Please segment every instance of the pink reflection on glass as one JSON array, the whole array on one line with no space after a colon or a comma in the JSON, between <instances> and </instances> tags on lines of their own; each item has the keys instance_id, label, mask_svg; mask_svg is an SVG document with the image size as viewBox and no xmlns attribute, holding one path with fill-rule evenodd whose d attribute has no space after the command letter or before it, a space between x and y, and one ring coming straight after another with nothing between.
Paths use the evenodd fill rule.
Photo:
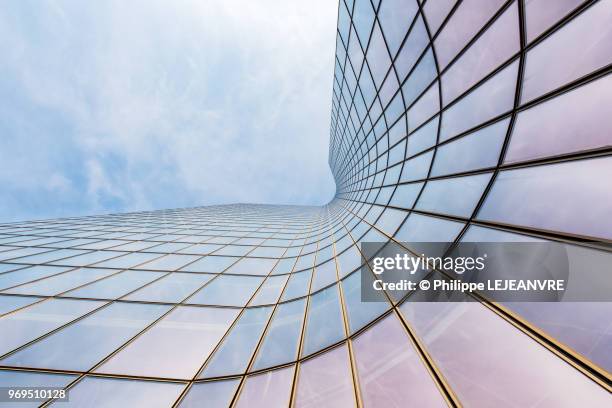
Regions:
<instances>
[{"instance_id":1,"label":"pink reflection on glass","mask_svg":"<svg viewBox=\"0 0 612 408\"><path fill-rule=\"evenodd\" d=\"M474 302L448 303L408 302L401 306L401 311L412 325L447 381L465 407L574 407L578 406L599 407L610 406L610 395L600 386L479 303Z\"/></svg>"},{"instance_id":2,"label":"pink reflection on glass","mask_svg":"<svg viewBox=\"0 0 612 408\"><path fill-rule=\"evenodd\" d=\"M526 21L527 41L529 42L549 28L560 19L578 6L579 4L584 3L584 0L530 0L525 3L526 13Z\"/></svg>"},{"instance_id":3,"label":"pink reflection on glass","mask_svg":"<svg viewBox=\"0 0 612 408\"><path fill-rule=\"evenodd\" d=\"M327 407L333 408L355 406L355 396L353 387L347 346L344 344L336 348L301 364L298 376L297 391L295 403L295 407L314 407L318 408Z\"/></svg>"},{"instance_id":4,"label":"pink reflection on glass","mask_svg":"<svg viewBox=\"0 0 612 408\"><path fill-rule=\"evenodd\" d=\"M506 10L494 23L448 70L442 77L443 100L446 105L508 59L519 50L519 24L518 7L515 2L511 7Z\"/></svg>"},{"instance_id":5,"label":"pink reflection on glass","mask_svg":"<svg viewBox=\"0 0 612 408\"><path fill-rule=\"evenodd\" d=\"M612 74L522 112L518 115L516 124L505 160L507 162L516 162L612 145L612 115L610 115L610 106L612 106Z\"/></svg>"},{"instance_id":6,"label":"pink reflection on glass","mask_svg":"<svg viewBox=\"0 0 612 408\"><path fill-rule=\"evenodd\" d=\"M257 408L284 407L289 406L294 371L295 366L272 371L266 373L248 377L242 390L236 408Z\"/></svg>"},{"instance_id":7,"label":"pink reflection on glass","mask_svg":"<svg viewBox=\"0 0 612 408\"><path fill-rule=\"evenodd\" d=\"M408 401L412 406L423 407L442 407L447 405L428 372L410 344L406 333L395 315L390 315L355 339L353 345L363 402L365 407L405 407Z\"/></svg>"},{"instance_id":8,"label":"pink reflection on glass","mask_svg":"<svg viewBox=\"0 0 612 408\"><path fill-rule=\"evenodd\" d=\"M438 62L442 70L455 56L459 52L496 12L503 3L503 0L466 0L461 4L448 21L435 41L435 45Z\"/></svg>"},{"instance_id":9,"label":"pink reflection on glass","mask_svg":"<svg viewBox=\"0 0 612 408\"><path fill-rule=\"evenodd\" d=\"M520 100L524 103L605 66L612 62L612 26L610 22L612 18L612 1L606 0L597 3L539 44L527 53L522 96Z\"/></svg>"},{"instance_id":10,"label":"pink reflection on glass","mask_svg":"<svg viewBox=\"0 0 612 408\"><path fill-rule=\"evenodd\" d=\"M610 217L610 203L612 199L609 176L612 172L612 156L595 159L574 161L557 164L517 169L501 172L486 199L478 215L480 219L520 225L593 237L612 238L612 217Z\"/></svg>"}]
</instances>

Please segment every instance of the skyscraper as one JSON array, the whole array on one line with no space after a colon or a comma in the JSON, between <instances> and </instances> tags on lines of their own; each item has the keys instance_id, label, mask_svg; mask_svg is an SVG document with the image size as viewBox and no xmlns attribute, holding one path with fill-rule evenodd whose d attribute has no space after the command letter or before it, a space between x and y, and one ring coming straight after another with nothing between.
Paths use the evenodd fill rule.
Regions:
<instances>
[{"instance_id":1,"label":"skyscraper","mask_svg":"<svg viewBox=\"0 0 612 408\"><path fill-rule=\"evenodd\" d=\"M609 269L610 254L604 245L612 239L611 143L612 139L612 1L384 0L339 1L329 160L338 190L334 199L323 207L280 206L240 204L26 222L0 225L0 387L69 387L69 402L41 400L30 405L199 407L258 406L402 407L407 406L608 406L612 360L611 305L603 302L547 303L449 302L413 302L410 294L399 299L382 292L380 302L361 302L361 242L553 241L565 244L573 260L590 259ZM578 264L570 264L570 278L598 281Z\"/></svg>"}]
</instances>

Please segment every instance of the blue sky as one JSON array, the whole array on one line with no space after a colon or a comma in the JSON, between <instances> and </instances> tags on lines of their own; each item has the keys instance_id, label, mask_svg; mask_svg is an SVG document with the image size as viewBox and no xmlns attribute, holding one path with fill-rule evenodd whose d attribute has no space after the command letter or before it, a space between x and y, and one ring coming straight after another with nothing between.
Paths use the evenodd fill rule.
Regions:
<instances>
[{"instance_id":1,"label":"blue sky","mask_svg":"<svg viewBox=\"0 0 612 408\"><path fill-rule=\"evenodd\" d=\"M337 4L332 1L248 0L112 1L73 1L9 0L0 10L0 222L34 219L239 202L290 204L323 204L329 200L336 190L327 163Z\"/></svg>"}]
</instances>

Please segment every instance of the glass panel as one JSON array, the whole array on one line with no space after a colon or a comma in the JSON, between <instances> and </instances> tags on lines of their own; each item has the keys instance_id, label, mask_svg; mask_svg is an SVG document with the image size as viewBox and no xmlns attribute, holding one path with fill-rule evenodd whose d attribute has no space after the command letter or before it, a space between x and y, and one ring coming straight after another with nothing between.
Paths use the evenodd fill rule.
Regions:
<instances>
[{"instance_id":1,"label":"glass panel","mask_svg":"<svg viewBox=\"0 0 612 408\"><path fill-rule=\"evenodd\" d=\"M436 33L438 29L456 2L456 0L437 0L433 1L427 1L423 8L432 36Z\"/></svg>"},{"instance_id":2,"label":"glass panel","mask_svg":"<svg viewBox=\"0 0 612 408\"><path fill-rule=\"evenodd\" d=\"M40 300L40 298L31 297L13 296L3 295L5 296L0 295L0 315L2 315L31 304Z\"/></svg>"},{"instance_id":3,"label":"glass panel","mask_svg":"<svg viewBox=\"0 0 612 408\"><path fill-rule=\"evenodd\" d=\"M509 119L505 119L492 125L483 128L451 142L438 147L432 171L432 176L440 176L483 168L496 166L498 162L501 149L508 129Z\"/></svg>"},{"instance_id":4,"label":"glass panel","mask_svg":"<svg viewBox=\"0 0 612 408\"><path fill-rule=\"evenodd\" d=\"M462 2L435 40L435 45L438 62L441 69L445 67L495 13L501 6L505 0L467 0Z\"/></svg>"},{"instance_id":5,"label":"glass panel","mask_svg":"<svg viewBox=\"0 0 612 408\"><path fill-rule=\"evenodd\" d=\"M57 402L51 405L83 408L90 407L119 407L123 406L138 407L166 408L171 407L187 384L152 381L129 380L94 377L86 377L70 390L69 401L65 402Z\"/></svg>"},{"instance_id":6,"label":"glass panel","mask_svg":"<svg viewBox=\"0 0 612 408\"><path fill-rule=\"evenodd\" d=\"M611 239L612 235L612 219L609 215L609 204L612 200L612 191L609 187L609 176L612 172L612 158L606 157L590 160L582 160L550 165L504 171L499 174L478 215L479 219L488 220L583 235Z\"/></svg>"},{"instance_id":7,"label":"glass panel","mask_svg":"<svg viewBox=\"0 0 612 408\"><path fill-rule=\"evenodd\" d=\"M520 48L518 6L515 1L483 34L468 49L442 76L442 92L445 105L449 103L507 60L514 54L518 52Z\"/></svg>"},{"instance_id":8,"label":"glass panel","mask_svg":"<svg viewBox=\"0 0 612 408\"><path fill-rule=\"evenodd\" d=\"M366 56L374 81L379 88L382 84L389 67L390 67L391 61L378 24L375 24L375 26Z\"/></svg>"},{"instance_id":9,"label":"glass panel","mask_svg":"<svg viewBox=\"0 0 612 408\"><path fill-rule=\"evenodd\" d=\"M207 365L200 378L213 377L236 374L240 374L246 371L250 359L272 312L273 307L263 307L246 309Z\"/></svg>"},{"instance_id":10,"label":"glass panel","mask_svg":"<svg viewBox=\"0 0 612 408\"><path fill-rule=\"evenodd\" d=\"M200 368L240 311L234 309L179 306L95 371L96 372L149 376L155 377L191 379Z\"/></svg>"},{"instance_id":11,"label":"glass panel","mask_svg":"<svg viewBox=\"0 0 612 408\"><path fill-rule=\"evenodd\" d=\"M384 296L381 292L375 292L380 301L374 302L361 302L361 275L364 270L359 270L342 281L344 298L348 316L350 334L352 334L366 325L391 307Z\"/></svg>"},{"instance_id":12,"label":"glass panel","mask_svg":"<svg viewBox=\"0 0 612 408\"><path fill-rule=\"evenodd\" d=\"M612 47L608 46L612 43L612 1L599 1L559 30L532 49L527 53L522 95L520 100L524 103L585 75L612 62Z\"/></svg>"},{"instance_id":13,"label":"glass panel","mask_svg":"<svg viewBox=\"0 0 612 408\"><path fill-rule=\"evenodd\" d=\"M418 9L416 0L384 0L378 12L378 17L383 28L384 34L392 56L394 56L402 42L409 27Z\"/></svg>"},{"instance_id":14,"label":"glass panel","mask_svg":"<svg viewBox=\"0 0 612 408\"><path fill-rule=\"evenodd\" d=\"M332 283L337 281L336 268L336 263L334 259L320 265L316 266L312 283L311 292L315 292L322 288L331 284Z\"/></svg>"},{"instance_id":15,"label":"glass panel","mask_svg":"<svg viewBox=\"0 0 612 408\"><path fill-rule=\"evenodd\" d=\"M236 406L238 408L256 408L283 407L290 406L291 391L295 366L285 368L267 372L267 373L247 377Z\"/></svg>"},{"instance_id":16,"label":"glass panel","mask_svg":"<svg viewBox=\"0 0 612 408\"><path fill-rule=\"evenodd\" d=\"M424 24L422 18L418 16L414 25L399 53L394 64L400 79L402 79L406 77L430 41Z\"/></svg>"},{"instance_id":17,"label":"glass panel","mask_svg":"<svg viewBox=\"0 0 612 408\"><path fill-rule=\"evenodd\" d=\"M123 256L99 263L95 266L110 268L120 268L122 269L135 267L151 260L157 258L161 256L160 254L146 253L131 253Z\"/></svg>"},{"instance_id":18,"label":"glass panel","mask_svg":"<svg viewBox=\"0 0 612 408\"><path fill-rule=\"evenodd\" d=\"M434 212L463 217L470 217L483 193L493 173L488 173L471 176L457 177L447 179L428 181L422 194L416 206L417 209L427 211Z\"/></svg>"},{"instance_id":19,"label":"glass panel","mask_svg":"<svg viewBox=\"0 0 612 408\"><path fill-rule=\"evenodd\" d=\"M77 375L38 373L22 371L0 370L0 387L21 388L50 387L64 387L77 378ZM11 403L6 401L2 402L2 408L34 408L40 406L41 402L29 402L22 400Z\"/></svg>"},{"instance_id":20,"label":"glass panel","mask_svg":"<svg viewBox=\"0 0 612 408\"><path fill-rule=\"evenodd\" d=\"M125 298L127 300L174 303L180 302L193 293L215 276L213 275L203 274L181 273L174 272L161 279L131 294Z\"/></svg>"},{"instance_id":21,"label":"glass panel","mask_svg":"<svg viewBox=\"0 0 612 408\"><path fill-rule=\"evenodd\" d=\"M1 364L22 367L32 367L79 371L87 371L104 358L131 338L164 313L169 310L169 306L120 303L114 303L65 328L2 360Z\"/></svg>"},{"instance_id":22,"label":"glass panel","mask_svg":"<svg viewBox=\"0 0 612 408\"><path fill-rule=\"evenodd\" d=\"M340 340L345 337L342 316L342 312L338 294L338 287L334 285L312 296L308 309L308 318L306 326L306 332L302 355L308 355L324 348Z\"/></svg>"},{"instance_id":23,"label":"glass panel","mask_svg":"<svg viewBox=\"0 0 612 408\"><path fill-rule=\"evenodd\" d=\"M276 263L277 261L274 259L248 258L244 258L239 261L226 270L225 273L233 274L237 274L258 275L263 276L268 275Z\"/></svg>"},{"instance_id":24,"label":"glass panel","mask_svg":"<svg viewBox=\"0 0 612 408\"><path fill-rule=\"evenodd\" d=\"M345 344L306 361L301 364L298 377L295 405L297 407L327 407L331 408L356 406L355 393L353 386L347 347Z\"/></svg>"},{"instance_id":25,"label":"glass panel","mask_svg":"<svg viewBox=\"0 0 612 408\"><path fill-rule=\"evenodd\" d=\"M72 266L84 266L89 265L105 260L126 254L125 252L109 251L96 251L60 260L52 263L54 264Z\"/></svg>"},{"instance_id":26,"label":"glass panel","mask_svg":"<svg viewBox=\"0 0 612 408\"><path fill-rule=\"evenodd\" d=\"M16 271L0 274L0 289L4 289L46 277L67 271L71 268L63 267L56 267L43 265L45 266L34 266Z\"/></svg>"},{"instance_id":27,"label":"glass panel","mask_svg":"<svg viewBox=\"0 0 612 408\"><path fill-rule=\"evenodd\" d=\"M437 303L421 302L405 302L400 309L414 329L445 378L458 397L466 406L483 407L500 406L507 407L540 405L545 406L604 406L609 403L609 395L604 389L485 307L475 302L441 302ZM461 350L461 352L449 352L449 350ZM494 368L495 376L490 374Z\"/></svg>"},{"instance_id":28,"label":"glass panel","mask_svg":"<svg viewBox=\"0 0 612 408\"><path fill-rule=\"evenodd\" d=\"M56 299L49 299L18 311L4 316L0 320L0 354L0 356L51 331L103 305L104 302L80 300Z\"/></svg>"},{"instance_id":29,"label":"glass panel","mask_svg":"<svg viewBox=\"0 0 612 408\"><path fill-rule=\"evenodd\" d=\"M187 303L200 304L234 306L244 306L249 300L260 285L264 278L256 277L229 275L220 275L187 300Z\"/></svg>"},{"instance_id":30,"label":"glass panel","mask_svg":"<svg viewBox=\"0 0 612 408\"><path fill-rule=\"evenodd\" d=\"M282 301L290 300L299 297L304 296L308 293L309 285L312 273L312 270L308 270L303 272L291 274L285 290L282 297Z\"/></svg>"},{"instance_id":31,"label":"glass panel","mask_svg":"<svg viewBox=\"0 0 612 408\"><path fill-rule=\"evenodd\" d=\"M509 147L505 158L505 162L515 162L603 147L612 145L612 115L610 115L610 106L612 106L612 74L603 78L561 95L518 114Z\"/></svg>"},{"instance_id":32,"label":"glass panel","mask_svg":"<svg viewBox=\"0 0 612 408\"><path fill-rule=\"evenodd\" d=\"M133 271L130 270L117 274L64 294L66 296L90 298L113 299L120 297L158 278L164 275L164 272L141 271Z\"/></svg>"},{"instance_id":33,"label":"glass panel","mask_svg":"<svg viewBox=\"0 0 612 408\"><path fill-rule=\"evenodd\" d=\"M452 242L460 232L464 224L458 222L412 213L397 233L395 237L396 241L401 242Z\"/></svg>"},{"instance_id":34,"label":"glass panel","mask_svg":"<svg viewBox=\"0 0 612 408\"><path fill-rule=\"evenodd\" d=\"M417 196L421 189L423 185L422 181L421 183L417 183L407 184L398 185L392 199L389 204L393 206L410 209L413 206Z\"/></svg>"},{"instance_id":35,"label":"glass panel","mask_svg":"<svg viewBox=\"0 0 612 408\"><path fill-rule=\"evenodd\" d=\"M273 304L277 302L280 295L288 279L288 275L284 275L282 276L272 276L267 279L257 293L255 297L249 305L256 305Z\"/></svg>"},{"instance_id":36,"label":"glass panel","mask_svg":"<svg viewBox=\"0 0 612 408\"><path fill-rule=\"evenodd\" d=\"M296 360L298 343L301 335L304 312L306 302L304 298L303 299L279 305L276 310L256 358L253 369L256 370L274 366Z\"/></svg>"},{"instance_id":37,"label":"glass panel","mask_svg":"<svg viewBox=\"0 0 612 408\"><path fill-rule=\"evenodd\" d=\"M194 261L201 257L192 255L178 255L170 254L147 263L143 265L139 266L139 268L155 270L159 270L172 271L179 269L184 266Z\"/></svg>"},{"instance_id":38,"label":"glass panel","mask_svg":"<svg viewBox=\"0 0 612 408\"><path fill-rule=\"evenodd\" d=\"M356 338L353 342L353 347L358 375L364 406L381 407L403 407L408 400L412 406L423 407L446 407L447 405L431 376L409 342L408 336L395 314L391 314Z\"/></svg>"},{"instance_id":39,"label":"glass panel","mask_svg":"<svg viewBox=\"0 0 612 408\"><path fill-rule=\"evenodd\" d=\"M236 390L240 382L238 379L232 379L230 380L194 383L183 400L181 402L179 406L182 408L225 408L229 407Z\"/></svg>"},{"instance_id":40,"label":"glass panel","mask_svg":"<svg viewBox=\"0 0 612 408\"><path fill-rule=\"evenodd\" d=\"M531 0L525 3L526 13L526 23L527 39L529 43L532 40L549 28L564 16L574 9L585 0Z\"/></svg>"},{"instance_id":41,"label":"glass panel","mask_svg":"<svg viewBox=\"0 0 612 408\"><path fill-rule=\"evenodd\" d=\"M21 263L25 263L40 264L49 262L73 256L83 254L89 252L85 250L64 249L59 250L37 254L12 260L12 262Z\"/></svg>"},{"instance_id":42,"label":"glass panel","mask_svg":"<svg viewBox=\"0 0 612 408\"><path fill-rule=\"evenodd\" d=\"M36 295L45 295L49 296L58 294L112 274L117 272L117 270L107 269L98 269L82 268L54 276L11 289L4 291L10 293Z\"/></svg>"},{"instance_id":43,"label":"glass panel","mask_svg":"<svg viewBox=\"0 0 612 408\"><path fill-rule=\"evenodd\" d=\"M441 141L446 140L467 130L512 109L514 101L516 86L518 62L516 61L480 85L473 91L446 110L442 115Z\"/></svg>"},{"instance_id":44,"label":"glass panel","mask_svg":"<svg viewBox=\"0 0 612 408\"><path fill-rule=\"evenodd\" d=\"M191 264L183 268L182 271L189 272L201 272L220 273L238 260L239 258L234 257L214 256L206 256Z\"/></svg>"},{"instance_id":45,"label":"glass panel","mask_svg":"<svg viewBox=\"0 0 612 408\"><path fill-rule=\"evenodd\" d=\"M344 252L343 252L337 257L337 261L340 273L341 278L347 275L352 272L360 266L362 262L361 255L355 246L352 246Z\"/></svg>"}]
</instances>

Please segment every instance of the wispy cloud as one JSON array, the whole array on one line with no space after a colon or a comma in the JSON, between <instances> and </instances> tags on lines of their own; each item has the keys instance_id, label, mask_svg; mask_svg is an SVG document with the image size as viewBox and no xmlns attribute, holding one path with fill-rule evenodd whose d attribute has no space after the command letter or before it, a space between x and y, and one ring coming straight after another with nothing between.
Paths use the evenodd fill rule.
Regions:
<instances>
[{"instance_id":1,"label":"wispy cloud","mask_svg":"<svg viewBox=\"0 0 612 408\"><path fill-rule=\"evenodd\" d=\"M330 107L337 6L328 0L300 1L255 1L238 0L178 1L105 1L97 2L16 0L7 2L0 11L0 48L4 54L0 66L0 186L1 200L0 221L82 214L240 202L322 204L334 193L333 181L327 166Z\"/></svg>"}]
</instances>

